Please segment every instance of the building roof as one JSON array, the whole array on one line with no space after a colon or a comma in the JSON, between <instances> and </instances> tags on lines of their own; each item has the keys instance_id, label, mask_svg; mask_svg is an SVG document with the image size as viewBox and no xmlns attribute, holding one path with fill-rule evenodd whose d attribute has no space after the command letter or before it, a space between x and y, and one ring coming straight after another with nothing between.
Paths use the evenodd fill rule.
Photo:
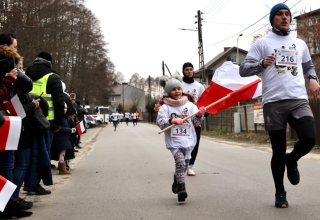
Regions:
<instances>
[{"instance_id":1,"label":"building roof","mask_svg":"<svg viewBox=\"0 0 320 220\"><path fill-rule=\"evenodd\" d=\"M123 91L125 91L127 87L131 87L142 91L144 91L140 89L130 85L127 84L129 83L118 84L120 83L114 83L112 87L113 93L113 95L121 95Z\"/></svg>"},{"instance_id":2,"label":"building roof","mask_svg":"<svg viewBox=\"0 0 320 220\"><path fill-rule=\"evenodd\" d=\"M220 61L228 57L232 52L237 50L237 47L225 47L223 52L219 53L219 54L204 65L204 69L210 69L214 66ZM240 48L238 48L239 53L243 53L247 54L249 52ZM197 73L200 71L198 70L197 70L193 73Z\"/></svg>"},{"instance_id":3,"label":"building roof","mask_svg":"<svg viewBox=\"0 0 320 220\"><path fill-rule=\"evenodd\" d=\"M305 13L303 13L298 16L297 16L292 19L298 19L298 20L303 18L305 16L309 16L320 15L320 9L318 9Z\"/></svg>"}]
</instances>

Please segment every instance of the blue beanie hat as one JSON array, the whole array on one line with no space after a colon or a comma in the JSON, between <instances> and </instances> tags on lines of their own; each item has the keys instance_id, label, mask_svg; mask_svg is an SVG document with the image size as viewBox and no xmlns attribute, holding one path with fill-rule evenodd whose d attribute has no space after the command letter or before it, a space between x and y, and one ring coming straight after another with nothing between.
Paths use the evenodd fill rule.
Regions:
<instances>
[{"instance_id":1,"label":"blue beanie hat","mask_svg":"<svg viewBox=\"0 0 320 220\"><path fill-rule=\"evenodd\" d=\"M275 15L279 10L284 9L288 10L290 13L290 22L291 20L291 13L289 7L285 4L281 3L277 3L279 4L274 5L271 10L270 13L269 20L271 25L273 19Z\"/></svg>"}]
</instances>

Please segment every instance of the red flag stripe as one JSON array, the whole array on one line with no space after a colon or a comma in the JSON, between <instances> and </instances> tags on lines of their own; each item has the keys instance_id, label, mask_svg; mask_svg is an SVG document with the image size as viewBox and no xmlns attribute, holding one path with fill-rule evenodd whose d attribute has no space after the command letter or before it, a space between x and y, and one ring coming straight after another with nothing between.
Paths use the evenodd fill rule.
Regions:
<instances>
[{"instance_id":1,"label":"red flag stripe","mask_svg":"<svg viewBox=\"0 0 320 220\"><path fill-rule=\"evenodd\" d=\"M6 150L6 146L8 138L10 127L10 120L9 116L4 116L5 121L1 127L0 128L0 132L1 136L0 141L0 150Z\"/></svg>"},{"instance_id":2,"label":"red flag stripe","mask_svg":"<svg viewBox=\"0 0 320 220\"><path fill-rule=\"evenodd\" d=\"M254 95L258 85L258 83L262 80L258 79L234 91L233 91L222 86L212 81L210 85L203 93L200 97L197 103L198 108L199 107L203 106L207 106L228 95L232 96L231 97L207 109L206 112L213 114L215 114L222 110L223 110L237 103L238 102L247 100L251 99Z\"/></svg>"},{"instance_id":3,"label":"red flag stripe","mask_svg":"<svg viewBox=\"0 0 320 220\"><path fill-rule=\"evenodd\" d=\"M7 181L7 179L6 179L2 176L0 174L0 192L1 192Z\"/></svg>"}]
</instances>

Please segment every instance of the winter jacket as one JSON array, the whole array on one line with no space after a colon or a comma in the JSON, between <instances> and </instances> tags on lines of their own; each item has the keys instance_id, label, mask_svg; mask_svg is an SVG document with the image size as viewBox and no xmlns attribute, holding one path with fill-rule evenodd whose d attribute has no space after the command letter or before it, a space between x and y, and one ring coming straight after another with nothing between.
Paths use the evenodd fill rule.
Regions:
<instances>
[{"instance_id":1,"label":"winter jacket","mask_svg":"<svg viewBox=\"0 0 320 220\"><path fill-rule=\"evenodd\" d=\"M26 114L26 117L22 119L22 125L20 137L18 146L18 150L21 149L30 148L31 144L32 127L33 119L33 111L34 113L36 107L35 103L33 103L31 98L30 98L28 94L20 94L18 96Z\"/></svg>"},{"instance_id":2,"label":"winter jacket","mask_svg":"<svg viewBox=\"0 0 320 220\"><path fill-rule=\"evenodd\" d=\"M47 93L52 95L52 98L54 110L54 120L50 121L52 127L55 125L60 126L62 125L64 112L64 98L62 86L61 81L58 74L53 70L51 68L51 62L48 61L44 59L37 57L34 61L32 66L28 67L26 71L26 75L33 80L37 80L50 73L54 73L48 78L47 87Z\"/></svg>"}]
</instances>

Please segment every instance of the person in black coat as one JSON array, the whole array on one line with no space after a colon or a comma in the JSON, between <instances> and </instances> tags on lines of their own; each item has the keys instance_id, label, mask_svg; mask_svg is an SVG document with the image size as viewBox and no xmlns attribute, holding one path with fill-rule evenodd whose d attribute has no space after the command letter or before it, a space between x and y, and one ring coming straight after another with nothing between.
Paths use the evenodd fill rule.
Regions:
<instances>
[{"instance_id":1,"label":"person in black coat","mask_svg":"<svg viewBox=\"0 0 320 220\"><path fill-rule=\"evenodd\" d=\"M52 154L51 159L59 161L58 165L59 167L59 174L71 174L71 172L66 169L66 160L69 160L74 158L73 145L71 138L71 134L75 133L77 129L70 126L71 118L67 113L67 107L66 103L64 109L65 115L64 113L63 123L60 130L54 134L54 135L51 154Z\"/></svg>"}]
</instances>

